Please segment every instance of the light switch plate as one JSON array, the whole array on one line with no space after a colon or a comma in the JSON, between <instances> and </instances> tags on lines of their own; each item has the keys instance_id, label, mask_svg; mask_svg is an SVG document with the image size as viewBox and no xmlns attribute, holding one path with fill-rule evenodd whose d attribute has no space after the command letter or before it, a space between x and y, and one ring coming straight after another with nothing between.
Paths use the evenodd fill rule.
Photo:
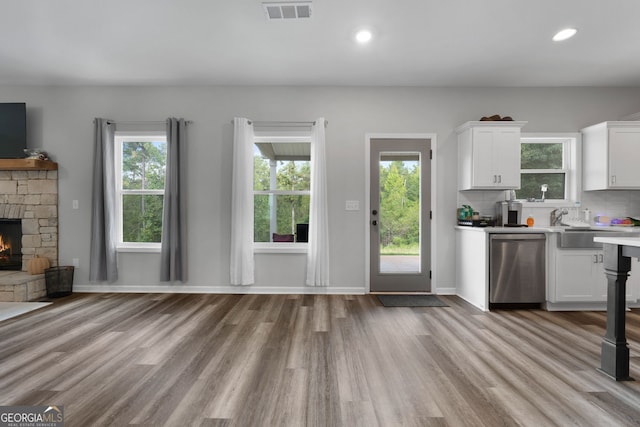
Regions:
<instances>
[{"instance_id":1,"label":"light switch plate","mask_svg":"<svg viewBox=\"0 0 640 427\"><path fill-rule=\"evenodd\" d=\"M348 211L356 211L360 210L359 205L359 201L357 200L347 200L345 203L345 210Z\"/></svg>"}]
</instances>

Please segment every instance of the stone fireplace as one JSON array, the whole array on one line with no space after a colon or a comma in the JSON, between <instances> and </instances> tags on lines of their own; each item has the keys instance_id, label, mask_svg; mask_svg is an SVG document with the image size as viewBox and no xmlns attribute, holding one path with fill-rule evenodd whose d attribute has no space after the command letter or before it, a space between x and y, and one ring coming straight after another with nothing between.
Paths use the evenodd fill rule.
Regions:
<instances>
[{"instance_id":1,"label":"stone fireplace","mask_svg":"<svg viewBox=\"0 0 640 427\"><path fill-rule=\"evenodd\" d=\"M2 220L20 224L21 239L20 244L21 257L18 258L14 271L2 268L2 254L0 246L0 301L25 301L37 299L45 296L44 275L29 275L27 271L29 261L36 257L48 257L51 266L58 266L58 182L57 163L47 161L28 159L0 159L0 227Z\"/></svg>"}]
</instances>

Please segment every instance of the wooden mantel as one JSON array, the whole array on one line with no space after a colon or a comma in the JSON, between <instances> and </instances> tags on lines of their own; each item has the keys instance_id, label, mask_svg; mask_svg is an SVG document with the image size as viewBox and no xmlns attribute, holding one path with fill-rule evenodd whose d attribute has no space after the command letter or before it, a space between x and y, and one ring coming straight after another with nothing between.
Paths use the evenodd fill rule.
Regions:
<instances>
[{"instance_id":1,"label":"wooden mantel","mask_svg":"<svg viewBox=\"0 0 640 427\"><path fill-rule=\"evenodd\" d=\"M55 162L49 160L29 159L0 159L0 170L57 170L59 165Z\"/></svg>"}]
</instances>

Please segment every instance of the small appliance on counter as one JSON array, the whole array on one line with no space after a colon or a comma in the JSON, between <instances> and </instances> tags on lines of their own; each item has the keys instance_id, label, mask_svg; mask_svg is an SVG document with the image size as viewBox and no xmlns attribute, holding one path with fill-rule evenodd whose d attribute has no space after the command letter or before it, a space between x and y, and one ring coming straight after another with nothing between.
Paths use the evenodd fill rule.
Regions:
<instances>
[{"instance_id":1,"label":"small appliance on counter","mask_svg":"<svg viewBox=\"0 0 640 427\"><path fill-rule=\"evenodd\" d=\"M504 227L527 227L527 225L523 224L522 211L522 203L515 200L506 200L496 203L496 225Z\"/></svg>"}]
</instances>

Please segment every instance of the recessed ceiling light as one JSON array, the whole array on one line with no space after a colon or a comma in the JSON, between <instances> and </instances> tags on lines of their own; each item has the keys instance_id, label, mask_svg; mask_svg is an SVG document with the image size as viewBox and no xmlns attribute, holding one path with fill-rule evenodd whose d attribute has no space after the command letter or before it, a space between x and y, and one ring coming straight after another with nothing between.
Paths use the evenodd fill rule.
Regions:
<instances>
[{"instance_id":1,"label":"recessed ceiling light","mask_svg":"<svg viewBox=\"0 0 640 427\"><path fill-rule=\"evenodd\" d=\"M372 33L368 30L361 30L357 32L355 37L357 42L360 43L366 43L370 41L372 37Z\"/></svg>"},{"instance_id":2,"label":"recessed ceiling light","mask_svg":"<svg viewBox=\"0 0 640 427\"><path fill-rule=\"evenodd\" d=\"M560 31L553 36L552 40L555 41L563 41L568 39L574 36L577 32L578 31L574 28L568 28Z\"/></svg>"}]
</instances>

